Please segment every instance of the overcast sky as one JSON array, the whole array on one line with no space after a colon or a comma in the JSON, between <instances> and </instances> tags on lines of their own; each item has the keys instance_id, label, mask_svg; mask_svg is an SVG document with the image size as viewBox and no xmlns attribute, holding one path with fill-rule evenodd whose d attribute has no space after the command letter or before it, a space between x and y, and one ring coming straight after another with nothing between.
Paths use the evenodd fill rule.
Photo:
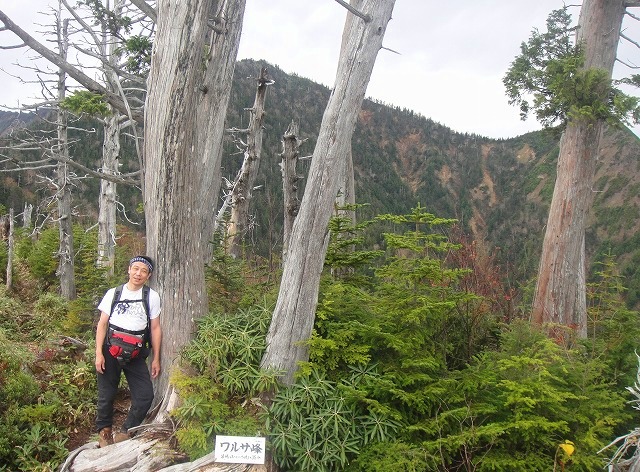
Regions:
<instances>
[{"instance_id":1,"label":"overcast sky","mask_svg":"<svg viewBox=\"0 0 640 472\"><path fill-rule=\"evenodd\" d=\"M551 10L563 7L562 0L460 0L453 2L438 0L396 0L393 17L385 34L384 45L400 54L384 50L380 51L366 95L389 104L411 109L456 131L474 133L494 138L513 137L541 127L533 120L520 122L518 110L507 103L502 79L511 62L518 53L521 42L527 40L533 28L544 30L546 19ZM342 31L346 10L333 0L247 0L239 58L264 59L289 73L294 73L331 87L334 82ZM38 14L50 0L0 0L0 8L24 29L33 31L37 22L45 22ZM6 73L0 72L0 104L14 106L19 102L27 102L34 92ZM17 59L28 64L30 54L22 50L0 50L0 66L15 73L10 64ZM640 53L636 48L621 45L618 56L625 61L640 64ZM626 34L640 42L640 26L628 18L625 22ZM12 33L1 32L0 45L16 44ZM616 75L629 72L618 65ZM574 7L570 11L576 18L580 8Z\"/></svg>"}]
</instances>

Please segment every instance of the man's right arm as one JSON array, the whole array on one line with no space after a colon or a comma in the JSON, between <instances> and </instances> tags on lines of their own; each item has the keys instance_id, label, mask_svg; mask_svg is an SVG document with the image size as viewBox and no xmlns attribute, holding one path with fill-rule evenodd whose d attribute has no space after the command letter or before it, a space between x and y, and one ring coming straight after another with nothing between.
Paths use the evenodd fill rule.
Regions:
<instances>
[{"instance_id":1,"label":"man's right arm","mask_svg":"<svg viewBox=\"0 0 640 472\"><path fill-rule=\"evenodd\" d=\"M98 322L96 333L96 351L95 366L98 373L104 373L105 365L105 359L103 353L103 348L108 328L109 316L106 312L101 312L100 318Z\"/></svg>"}]
</instances>

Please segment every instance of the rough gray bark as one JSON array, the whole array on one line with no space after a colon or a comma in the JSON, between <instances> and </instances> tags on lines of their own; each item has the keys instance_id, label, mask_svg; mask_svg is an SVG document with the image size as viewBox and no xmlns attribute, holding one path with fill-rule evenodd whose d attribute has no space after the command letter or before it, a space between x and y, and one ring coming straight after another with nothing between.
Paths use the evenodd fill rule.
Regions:
<instances>
[{"instance_id":1,"label":"rough gray bark","mask_svg":"<svg viewBox=\"0 0 640 472\"><path fill-rule=\"evenodd\" d=\"M72 224L71 193L71 186L68 166L65 162L59 161L56 170L56 185L57 189L56 196L58 208L59 245L58 255L59 261L57 272L60 283L61 296L69 300L76 299L74 259L74 250ZM57 116L57 143L55 153L69 160L69 152L67 130L67 112L58 107ZM58 15L56 35L60 54L65 60L68 48L68 20L60 21L60 16ZM60 103L65 98L66 84L66 73L60 68L58 75L57 99Z\"/></svg>"},{"instance_id":2,"label":"rough gray bark","mask_svg":"<svg viewBox=\"0 0 640 472\"><path fill-rule=\"evenodd\" d=\"M61 467L59 472L204 472L268 472L267 466L262 465L237 464L229 463L216 463L213 451L205 456L193 462L188 462L188 458L183 454L177 453L171 444L174 431L165 424L155 424L146 427L132 439L102 448L97 448L97 442L88 443L72 452Z\"/></svg>"},{"instance_id":3,"label":"rough gray bark","mask_svg":"<svg viewBox=\"0 0 640 472\"><path fill-rule=\"evenodd\" d=\"M298 182L303 177L297 174L297 166L299 154L299 147L302 141L298 137L299 132L298 125L295 121L292 121L282 137L283 151L281 154L282 159L280 164L283 181L283 201L284 211L283 240L282 261L286 261L289 243L294 221L299 211L300 203L297 192L298 188Z\"/></svg>"},{"instance_id":4,"label":"rough gray bark","mask_svg":"<svg viewBox=\"0 0 640 472\"><path fill-rule=\"evenodd\" d=\"M211 5L209 19L209 28L206 39L209 52L206 57L204 74L199 85L202 95L197 108L197 127L196 154L199 159L201 178L203 182L200 204L205 212L202 221L202 236L206 242L214 241L215 210L218 206L218 198L222 179L221 168L226 111L228 106L242 28L246 0L216 0ZM206 261L212 260L213 252L213 244L207 244Z\"/></svg>"},{"instance_id":5,"label":"rough gray bark","mask_svg":"<svg viewBox=\"0 0 640 472\"><path fill-rule=\"evenodd\" d=\"M249 228L249 211L262 154L263 126L265 111L266 90L272 82L266 77L266 69L262 68L257 81L256 94L253 106L250 110L250 118L247 130L232 130L236 132L246 131L247 136L243 162L231 192L231 198L230 202L231 212L226 233L226 243L227 253L236 259L242 257L244 239Z\"/></svg>"},{"instance_id":6,"label":"rough gray bark","mask_svg":"<svg viewBox=\"0 0 640 472\"><path fill-rule=\"evenodd\" d=\"M98 245L97 266L106 268L108 276L114 274L116 239L116 210L117 186L116 182L101 179L98 205L99 210L98 219ZM102 172L116 176L119 172L119 161L121 145L120 141L121 129L121 114L110 105L112 114L103 120L104 137L103 141ZM102 23L102 36L96 40L103 62L108 65L104 67L105 85L106 89L115 94L120 90L119 78L116 72L117 64L118 50L121 46L121 41L109 32L108 28ZM113 11L116 16L121 14L123 4L122 0L116 0L113 5Z\"/></svg>"},{"instance_id":7,"label":"rough gray bark","mask_svg":"<svg viewBox=\"0 0 640 472\"><path fill-rule=\"evenodd\" d=\"M348 153L346 157L346 163L343 174L341 187L340 187L336 201L337 207L343 207L351 205L355 205L355 191L354 170L352 150L351 146L349 146ZM356 225L355 211L342 209L338 212L343 216L349 218L352 225Z\"/></svg>"},{"instance_id":8,"label":"rough gray bark","mask_svg":"<svg viewBox=\"0 0 640 472\"><path fill-rule=\"evenodd\" d=\"M561 138L556 180L544 238L532 314L533 321L539 324L550 323L572 327L579 337L586 337L587 332L584 243L586 220L588 212L592 205L593 195L592 185L597 162L600 140L605 123L601 120L581 118L570 120ZM582 5L577 40L583 44L585 56L585 69L600 69L608 72L610 78L615 59L625 7L625 0L585 0Z\"/></svg>"},{"instance_id":9,"label":"rough gray bark","mask_svg":"<svg viewBox=\"0 0 640 472\"><path fill-rule=\"evenodd\" d=\"M116 239L116 200L117 196L116 183L102 179L100 185L98 221L98 254L97 263L98 267L107 268L108 275L113 275L114 271ZM105 119L103 128L104 132L102 166L102 172L109 174L116 175L118 171L118 167L120 151L120 132L119 115L117 113Z\"/></svg>"},{"instance_id":10,"label":"rough gray bark","mask_svg":"<svg viewBox=\"0 0 640 472\"><path fill-rule=\"evenodd\" d=\"M204 273L209 238L213 224L212 210L219 186L220 160L225 113L238 46L245 1L226 1L198 0L179 2L160 0L157 5L158 17L145 112L144 193L147 239L147 252L157 261L153 282L163 298L161 375L156 383L156 392L167 392L169 371L177 361L181 349L192 337L195 331L195 321L207 313ZM208 25L212 12L224 27L223 33L215 33Z\"/></svg>"},{"instance_id":11,"label":"rough gray bark","mask_svg":"<svg viewBox=\"0 0 640 472\"><path fill-rule=\"evenodd\" d=\"M327 229L348 153L355 124L372 70L393 10L395 0L360 0L351 2L351 6L370 18L368 22L351 14L347 14L335 85L324 114L316 146L314 152L308 181L298 214L293 225L278 298L267 337L267 348L261 364L266 368L271 367L285 371L283 378L284 383L291 383L299 362L308 359L308 349L305 343L309 338L314 322L320 277L326 252Z\"/></svg>"}]
</instances>

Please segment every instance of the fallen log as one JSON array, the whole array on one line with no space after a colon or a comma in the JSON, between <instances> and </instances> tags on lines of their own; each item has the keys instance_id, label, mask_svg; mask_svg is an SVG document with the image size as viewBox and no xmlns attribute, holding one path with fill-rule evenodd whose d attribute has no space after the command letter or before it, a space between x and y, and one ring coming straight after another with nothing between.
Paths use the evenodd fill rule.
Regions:
<instances>
[{"instance_id":1,"label":"fallen log","mask_svg":"<svg viewBox=\"0 0 640 472\"><path fill-rule=\"evenodd\" d=\"M98 449L98 442L88 443L71 452L59 472L268 472L268 468L263 465L216 463L214 451L190 463L187 456L176 451L173 438L174 428L170 423L154 423L135 428L141 431L131 439Z\"/></svg>"}]
</instances>

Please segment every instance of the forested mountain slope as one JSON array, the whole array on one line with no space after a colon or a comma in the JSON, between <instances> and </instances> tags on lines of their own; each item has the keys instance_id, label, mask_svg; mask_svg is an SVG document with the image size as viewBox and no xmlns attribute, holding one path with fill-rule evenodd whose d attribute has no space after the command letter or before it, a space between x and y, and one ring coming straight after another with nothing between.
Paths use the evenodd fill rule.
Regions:
<instances>
[{"instance_id":1,"label":"forested mountain slope","mask_svg":"<svg viewBox=\"0 0 640 472\"><path fill-rule=\"evenodd\" d=\"M486 251L498 250L498 255L521 283L534 277L554 182L559 137L551 132L533 132L513 139L496 140L476 135L456 133L445 126L408 110L366 100L361 111L352 143L356 180L356 200L369 205L360 212L361 218L370 218L380 213L405 212L419 203L437 216L458 218L462 228ZM246 109L254 103L256 80L263 66L274 81L267 93L263 155L254 206L255 226L247 244L261 255L279 250L282 221L282 188L280 168L281 137L292 120L297 120L304 143L301 147L301 156L311 155L330 89L304 78L287 74L274 65L244 59L237 64L226 127L245 128L250 117ZM639 232L640 178L640 142L630 131L610 129L606 136L593 190L596 194L587 237L587 252L591 264L609 251L618 257L629 288L629 303L635 306L640 298L640 275L634 270L640 256ZM4 173L0 204L20 209L26 200L37 205L45 194L33 184L35 180ZM98 168L102 138L100 132L85 135L74 146L73 158L93 168ZM233 180L242 160L242 155L229 138L223 163L223 175ZM95 206L98 184L85 181L80 188L83 192L76 199ZM137 190L120 186L119 193L131 213L140 202ZM136 167L130 142L122 151L123 170ZM310 161L303 159L299 173L306 176ZM84 216L93 213L82 210Z\"/></svg>"},{"instance_id":2,"label":"forested mountain slope","mask_svg":"<svg viewBox=\"0 0 640 472\"><path fill-rule=\"evenodd\" d=\"M555 177L559 137L554 131L541 131L506 140L495 140L476 135L457 133L444 126L409 110L365 100L352 142L356 181L356 200L371 205L361 213L364 218L384 212L404 212L419 203L438 216L458 218L464 230L489 251L498 250L498 256L522 282L532 277L535 273ZM291 119L299 120L301 136L310 139L302 148L302 154L311 154L324 107L330 91L306 79L287 75L273 65L242 60L237 66L232 108L228 115L229 125L241 127L248 118L240 110L253 104L254 82L248 76L257 76L261 66L266 66L275 83L269 89L266 107L265 154L261 171L264 192L257 193L256 217L259 224L255 241L259 243L270 230L278 231L281 210L277 205L280 199L278 157L281 148L279 140ZM636 274L635 261L640 255L639 232L640 178L640 140L628 130L609 129L605 137L594 189L596 196L587 236L587 251L590 262L598 261L604 253L619 255L620 268L624 271L630 288L629 302L636 305L640 286L640 274ZM233 167L228 159L227 166L235 170L241 160L239 155Z\"/></svg>"}]
</instances>

